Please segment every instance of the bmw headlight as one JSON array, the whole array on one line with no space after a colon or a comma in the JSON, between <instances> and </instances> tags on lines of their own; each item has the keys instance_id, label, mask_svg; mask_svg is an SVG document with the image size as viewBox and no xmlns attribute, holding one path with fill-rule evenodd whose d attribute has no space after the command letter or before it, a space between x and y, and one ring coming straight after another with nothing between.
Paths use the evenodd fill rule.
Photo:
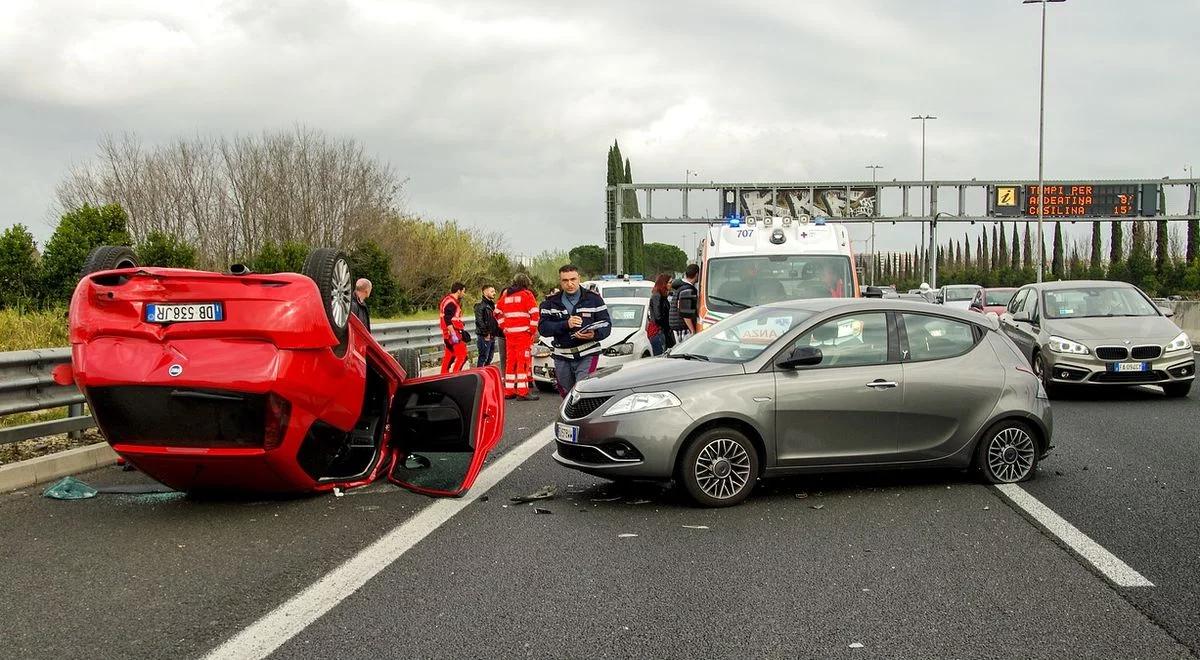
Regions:
<instances>
[{"instance_id":1,"label":"bmw headlight","mask_svg":"<svg viewBox=\"0 0 1200 660\"><path fill-rule=\"evenodd\" d=\"M1171 353L1183 351L1191 351L1192 347L1189 336L1185 332L1181 332L1178 336L1171 341L1165 348L1165 353Z\"/></svg>"},{"instance_id":2,"label":"bmw headlight","mask_svg":"<svg viewBox=\"0 0 1200 660\"><path fill-rule=\"evenodd\" d=\"M648 393L637 393L628 395L609 408L602 416L610 416L628 413L662 409L681 406L681 402L676 396L669 392L652 392Z\"/></svg>"},{"instance_id":3,"label":"bmw headlight","mask_svg":"<svg viewBox=\"0 0 1200 660\"><path fill-rule=\"evenodd\" d=\"M604 348L603 355L612 357L631 355L634 347L632 343L620 343L605 349Z\"/></svg>"},{"instance_id":4,"label":"bmw headlight","mask_svg":"<svg viewBox=\"0 0 1200 660\"><path fill-rule=\"evenodd\" d=\"M532 349L532 356L536 358L541 358L550 357L552 354L552 349L540 343L534 345Z\"/></svg>"},{"instance_id":5,"label":"bmw headlight","mask_svg":"<svg viewBox=\"0 0 1200 660\"><path fill-rule=\"evenodd\" d=\"M1051 351L1064 354L1085 355L1090 354L1090 350L1082 344L1059 336L1050 336L1048 346Z\"/></svg>"}]
</instances>

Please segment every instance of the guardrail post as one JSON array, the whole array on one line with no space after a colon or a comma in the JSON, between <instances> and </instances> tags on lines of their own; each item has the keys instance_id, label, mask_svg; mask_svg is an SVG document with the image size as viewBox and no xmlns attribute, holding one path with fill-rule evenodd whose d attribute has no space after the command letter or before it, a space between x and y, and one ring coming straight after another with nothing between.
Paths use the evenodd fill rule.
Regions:
<instances>
[{"instance_id":1,"label":"guardrail post","mask_svg":"<svg viewBox=\"0 0 1200 660\"><path fill-rule=\"evenodd\" d=\"M84 407L82 403L76 403L68 406L68 417L73 418L82 416L84 413ZM78 440L84 435L82 430L68 432L68 438L72 440Z\"/></svg>"}]
</instances>

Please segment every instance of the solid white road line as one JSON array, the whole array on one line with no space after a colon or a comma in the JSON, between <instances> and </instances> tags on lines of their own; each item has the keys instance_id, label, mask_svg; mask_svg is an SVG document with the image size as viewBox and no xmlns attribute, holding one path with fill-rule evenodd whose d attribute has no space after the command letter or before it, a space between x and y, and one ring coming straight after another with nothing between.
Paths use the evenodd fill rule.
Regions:
<instances>
[{"instance_id":1,"label":"solid white road line","mask_svg":"<svg viewBox=\"0 0 1200 660\"><path fill-rule=\"evenodd\" d=\"M1117 586L1124 587L1153 587L1154 585L1138 572L1089 537L1026 491L1017 484L1000 484L995 487L1014 504L1026 512L1052 534L1085 559Z\"/></svg>"},{"instance_id":2,"label":"solid white road line","mask_svg":"<svg viewBox=\"0 0 1200 660\"><path fill-rule=\"evenodd\" d=\"M466 508L553 439L552 424L526 440L483 470L470 491L459 499L446 498L437 500L304 590L209 653L205 659L257 659L266 657L357 590L456 514Z\"/></svg>"}]
</instances>

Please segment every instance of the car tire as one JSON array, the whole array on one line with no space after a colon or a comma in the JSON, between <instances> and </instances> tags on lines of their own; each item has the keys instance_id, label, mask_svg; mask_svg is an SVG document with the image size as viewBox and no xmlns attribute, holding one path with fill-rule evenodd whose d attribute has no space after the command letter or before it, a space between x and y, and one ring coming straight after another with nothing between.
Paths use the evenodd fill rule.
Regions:
<instances>
[{"instance_id":1,"label":"car tire","mask_svg":"<svg viewBox=\"0 0 1200 660\"><path fill-rule=\"evenodd\" d=\"M420 378L421 374L421 366L420 353L415 349L399 349L394 352L394 356L399 364L404 370L406 374L406 379Z\"/></svg>"},{"instance_id":2,"label":"car tire","mask_svg":"<svg viewBox=\"0 0 1200 660\"><path fill-rule=\"evenodd\" d=\"M350 301L353 294L353 279L350 274L349 261L344 253L334 248L316 248L308 256L303 267L303 274L316 283L327 319L340 347L345 345L348 335L348 321L350 314Z\"/></svg>"},{"instance_id":3,"label":"car tire","mask_svg":"<svg viewBox=\"0 0 1200 660\"><path fill-rule=\"evenodd\" d=\"M550 382L539 381L535 381L536 386L539 391L546 393L557 393L557 388L555 384Z\"/></svg>"},{"instance_id":4,"label":"car tire","mask_svg":"<svg viewBox=\"0 0 1200 660\"><path fill-rule=\"evenodd\" d=\"M692 500L701 506L714 508L732 506L740 503L747 498L755 486L759 473L759 456L752 442L741 432L731 428L717 427L705 431L690 441L681 455L678 467L679 480Z\"/></svg>"},{"instance_id":5,"label":"car tire","mask_svg":"<svg viewBox=\"0 0 1200 660\"><path fill-rule=\"evenodd\" d=\"M1045 362L1040 352L1035 352L1033 356L1032 365L1035 374L1041 381L1044 389L1048 397L1055 397L1061 393L1061 387L1050 379Z\"/></svg>"},{"instance_id":6,"label":"car tire","mask_svg":"<svg viewBox=\"0 0 1200 660\"><path fill-rule=\"evenodd\" d=\"M1182 398L1187 397L1191 389L1193 381L1187 381L1185 382L1175 382L1164 384L1162 387L1167 398Z\"/></svg>"},{"instance_id":7,"label":"car tire","mask_svg":"<svg viewBox=\"0 0 1200 660\"><path fill-rule=\"evenodd\" d=\"M975 461L976 466L986 483L998 484L1015 483L1030 480L1035 476L1039 460L1040 450L1035 434L1027 423L1017 420L1004 420L990 427L980 440L976 448Z\"/></svg>"},{"instance_id":8,"label":"car tire","mask_svg":"<svg viewBox=\"0 0 1200 660\"><path fill-rule=\"evenodd\" d=\"M135 268L140 265L133 249L127 246L117 246L105 245L94 248L87 257L82 268L81 275L85 276L96 272L127 268Z\"/></svg>"}]
</instances>

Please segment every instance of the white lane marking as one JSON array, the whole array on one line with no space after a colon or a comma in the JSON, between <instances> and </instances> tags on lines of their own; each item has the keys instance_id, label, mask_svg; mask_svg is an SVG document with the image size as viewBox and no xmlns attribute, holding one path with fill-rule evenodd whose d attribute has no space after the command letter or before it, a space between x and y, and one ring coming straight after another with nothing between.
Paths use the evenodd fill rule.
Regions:
<instances>
[{"instance_id":1,"label":"white lane marking","mask_svg":"<svg viewBox=\"0 0 1200 660\"><path fill-rule=\"evenodd\" d=\"M1017 484L1000 484L995 487L1014 504L1030 515L1046 529L1087 561L1116 585L1122 587L1155 587L1152 583L1138 572L1092 539L1026 491Z\"/></svg>"},{"instance_id":2,"label":"white lane marking","mask_svg":"<svg viewBox=\"0 0 1200 660\"><path fill-rule=\"evenodd\" d=\"M266 657L348 597L456 514L466 508L552 440L552 425L527 439L482 471L471 490L460 499L445 498L437 500L304 590L216 648L206 656L206 660L243 659L258 659Z\"/></svg>"}]
</instances>

